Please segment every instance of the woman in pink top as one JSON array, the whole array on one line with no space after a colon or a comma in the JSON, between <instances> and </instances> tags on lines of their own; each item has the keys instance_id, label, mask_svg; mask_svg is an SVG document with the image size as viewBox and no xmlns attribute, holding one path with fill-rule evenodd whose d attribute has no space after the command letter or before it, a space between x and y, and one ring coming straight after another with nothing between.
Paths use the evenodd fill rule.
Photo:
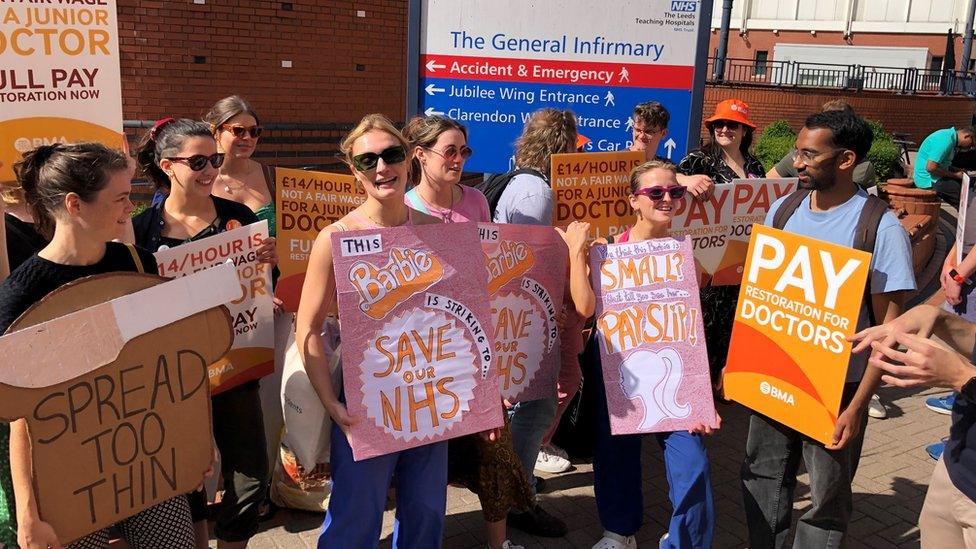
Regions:
<instances>
[{"instance_id":1,"label":"woman in pink top","mask_svg":"<svg viewBox=\"0 0 976 549\"><path fill-rule=\"evenodd\" d=\"M478 222L490 222L491 218L487 201L481 192L459 183L465 162L473 152L467 144L467 129L462 124L443 116L414 117L404 129L404 135L410 143L414 153L412 176L415 187L405 194L405 201L411 208L440 219L446 223L471 221Z\"/></svg>"}]
</instances>

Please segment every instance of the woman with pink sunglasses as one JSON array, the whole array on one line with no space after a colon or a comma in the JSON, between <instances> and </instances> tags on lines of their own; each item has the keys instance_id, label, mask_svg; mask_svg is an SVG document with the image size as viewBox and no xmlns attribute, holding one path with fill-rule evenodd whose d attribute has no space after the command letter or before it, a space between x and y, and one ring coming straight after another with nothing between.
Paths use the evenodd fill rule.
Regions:
<instances>
[{"instance_id":1,"label":"woman with pink sunglasses","mask_svg":"<svg viewBox=\"0 0 976 549\"><path fill-rule=\"evenodd\" d=\"M594 470L594 486L598 512L605 533L592 549L636 549L635 535L643 521L641 450L642 435L611 435L599 350L595 338L591 337L581 358L586 379L594 384L596 419ZM711 548L715 519L708 458L702 435L712 434L712 428L698 424L693 430L655 433L655 437L662 448L669 487L669 497L673 509L668 530L661 539L660 548ZM666 161L652 160L634 168L630 176L630 203L637 216L637 222L614 240L619 243L669 237L674 202L685 196L686 188L678 183L674 165ZM577 312L584 318L592 317L596 308L596 297L590 282L589 266L589 223L573 221L563 234L570 252L570 290Z\"/></svg>"}]
</instances>

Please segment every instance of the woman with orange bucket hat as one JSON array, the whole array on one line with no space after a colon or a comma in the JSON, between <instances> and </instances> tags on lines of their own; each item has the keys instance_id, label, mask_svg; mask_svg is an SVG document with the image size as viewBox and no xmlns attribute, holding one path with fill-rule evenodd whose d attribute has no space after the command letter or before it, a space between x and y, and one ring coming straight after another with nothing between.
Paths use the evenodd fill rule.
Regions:
<instances>
[{"instance_id":1,"label":"woman with orange bucket hat","mask_svg":"<svg viewBox=\"0 0 976 549\"><path fill-rule=\"evenodd\" d=\"M749 152L756 126L749 118L749 105L738 99L726 99L717 104L714 114L703 122L710 133L710 139L701 149L691 152L679 163L678 171L686 175L704 174L711 177L715 184L731 183L735 178L764 178L766 171L760 161ZM700 292L705 333L708 344L709 363L713 381L717 380L719 374L724 366L730 340L739 286L704 286Z\"/></svg>"}]
</instances>

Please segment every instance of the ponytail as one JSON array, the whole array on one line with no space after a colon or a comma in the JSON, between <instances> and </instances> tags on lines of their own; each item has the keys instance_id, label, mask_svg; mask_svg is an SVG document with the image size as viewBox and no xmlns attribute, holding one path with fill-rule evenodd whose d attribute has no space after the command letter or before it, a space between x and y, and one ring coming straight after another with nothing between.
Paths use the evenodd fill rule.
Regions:
<instances>
[{"instance_id":1,"label":"ponytail","mask_svg":"<svg viewBox=\"0 0 976 549\"><path fill-rule=\"evenodd\" d=\"M160 120L144 135L136 150L136 160L142 172L153 184L157 190L170 189L170 177L159 167L159 162L164 158L178 154L184 145L187 139L194 137L205 137L213 139L210 129L205 123L185 118L177 119L169 117Z\"/></svg>"},{"instance_id":2,"label":"ponytail","mask_svg":"<svg viewBox=\"0 0 976 549\"><path fill-rule=\"evenodd\" d=\"M93 202L96 194L104 188L115 173L128 169L128 157L123 153L99 143L66 144L43 145L24 154L22 159L13 166L18 182L24 193L25 200L32 213L38 232L50 238L54 231L56 213L63 207L64 197L70 193L76 194L83 202Z\"/></svg>"}]
</instances>

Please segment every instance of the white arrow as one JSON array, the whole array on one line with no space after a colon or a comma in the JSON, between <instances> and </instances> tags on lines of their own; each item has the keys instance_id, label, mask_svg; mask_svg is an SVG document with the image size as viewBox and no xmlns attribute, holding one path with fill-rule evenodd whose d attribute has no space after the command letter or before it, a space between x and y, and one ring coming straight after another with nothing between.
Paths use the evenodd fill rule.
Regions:
<instances>
[{"instance_id":1,"label":"white arrow","mask_svg":"<svg viewBox=\"0 0 976 549\"><path fill-rule=\"evenodd\" d=\"M443 112L434 110L433 107L428 107L424 112L425 116L440 115L444 115L445 113Z\"/></svg>"},{"instance_id":2,"label":"white arrow","mask_svg":"<svg viewBox=\"0 0 976 549\"><path fill-rule=\"evenodd\" d=\"M431 59L425 65L428 72L434 72L438 69L446 68L446 65L435 64L437 60Z\"/></svg>"},{"instance_id":3,"label":"white arrow","mask_svg":"<svg viewBox=\"0 0 976 549\"><path fill-rule=\"evenodd\" d=\"M665 142L665 147L667 151L667 158L670 160L672 157L673 150L677 146L675 141L670 138Z\"/></svg>"},{"instance_id":4,"label":"white arrow","mask_svg":"<svg viewBox=\"0 0 976 549\"><path fill-rule=\"evenodd\" d=\"M441 93L446 91L446 90L442 88L438 88L433 84L429 84L425 89L427 94L432 96L436 93Z\"/></svg>"}]
</instances>

